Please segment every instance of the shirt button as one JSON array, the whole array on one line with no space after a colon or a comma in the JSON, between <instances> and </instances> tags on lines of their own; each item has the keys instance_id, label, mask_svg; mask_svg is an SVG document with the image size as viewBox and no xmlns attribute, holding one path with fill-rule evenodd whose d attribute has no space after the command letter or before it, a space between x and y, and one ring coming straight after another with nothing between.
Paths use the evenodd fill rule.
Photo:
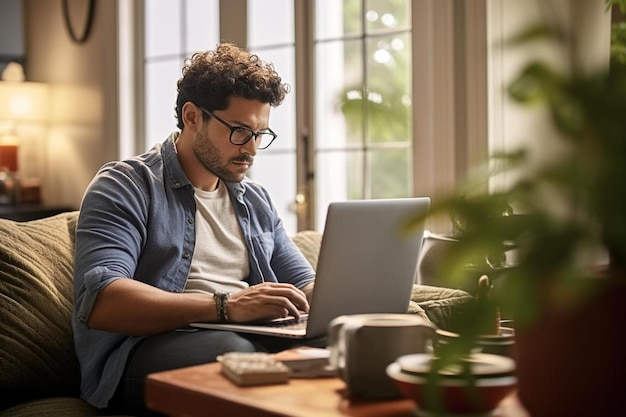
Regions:
<instances>
[{"instance_id":1,"label":"shirt button","mask_svg":"<svg viewBox=\"0 0 626 417\"><path fill-rule=\"evenodd\" d=\"M187 221L189 224L193 224L194 223L194 219L192 218L188 218Z\"/></svg>"},{"instance_id":2,"label":"shirt button","mask_svg":"<svg viewBox=\"0 0 626 417\"><path fill-rule=\"evenodd\" d=\"M183 255L184 260L185 259L189 259L191 255L190 254L189 252L185 252Z\"/></svg>"},{"instance_id":3,"label":"shirt button","mask_svg":"<svg viewBox=\"0 0 626 417\"><path fill-rule=\"evenodd\" d=\"M175 182L174 185L177 189L178 188L181 186L181 183L179 182Z\"/></svg>"}]
</instances>

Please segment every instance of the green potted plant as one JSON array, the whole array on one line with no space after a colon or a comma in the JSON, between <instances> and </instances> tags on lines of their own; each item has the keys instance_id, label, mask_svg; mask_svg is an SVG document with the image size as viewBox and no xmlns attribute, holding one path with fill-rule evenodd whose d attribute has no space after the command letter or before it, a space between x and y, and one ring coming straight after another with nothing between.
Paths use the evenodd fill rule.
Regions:
<instances>
[{"instance_id":1,"label":"green potted plant","mask_svg":"<svg viewBox=\"0 0 626 417\"><path fill-rule=\"evenodd\" d=\"M458 242L447 253L444 275L453 280L466 276L466 265L484 263L485 254L513 250L516 260L503 278L496 303L513 315L516 331L515 358L519 383L518 397L533 417L548 415L610 415L621 402L626 368L626 327L622 322L626 315L626 61L615 57L608 68L589 73L556 70L541 60L530 62L508 89L510 96L520 103L528 105L539 103L547 107L556 133L545 138L545 142L557 143L562 150L558 156L536 163L525 149L492 156L481 175L472 177L451 195L435 202L429 216L450 216L472 226L457 231L455 238ZM437 353L434 371L456 363L468 353L492 314L491 309L478 307L460 333L462 338ZM506 188L486 192L488 180L503 173L515 173L516 179ZM550 28L533 28L515 40L522 43L540 36L557 36ZM507 204L514 208L512 215L492 216ZM623 13L626 9L625 1L607 1L607 5L618 4ZM613 53L620 53L620 48L613 48Z\"/></svg>"}]
</instances>

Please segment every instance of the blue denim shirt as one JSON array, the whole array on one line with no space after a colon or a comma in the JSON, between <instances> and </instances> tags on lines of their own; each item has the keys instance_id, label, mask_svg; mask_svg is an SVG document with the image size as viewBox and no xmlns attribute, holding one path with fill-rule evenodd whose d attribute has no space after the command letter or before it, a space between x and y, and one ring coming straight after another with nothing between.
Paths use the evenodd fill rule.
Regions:
<instances>
[{"instance_id":1,"label":"blue denim shirt","mask_svg":"<svg viewBox=\"0 0 626 417\"><path fill-rule=\"evenodd\" d=\"M174 143L179 133L173 133L167 140L143 154L125 161L108 163L101 168L87 189L81 207L76 233L74 285L74 308L72 319L75 347L80 365L82 398L99 408L105 407L113 395L122 375L129 352L142 338L87 328L87 321L99 292L116 279L133 278L170 292L182 292L185 287L195 246L195 206L193 186L184 174L178 159ZM288 282L301 289L314 280L314 271L287 235L267 192L263 187L248 180L238 183L226 183L248 248L250 272L247 282L252 285L264 282Z\"/></svg>"}]
</instances>

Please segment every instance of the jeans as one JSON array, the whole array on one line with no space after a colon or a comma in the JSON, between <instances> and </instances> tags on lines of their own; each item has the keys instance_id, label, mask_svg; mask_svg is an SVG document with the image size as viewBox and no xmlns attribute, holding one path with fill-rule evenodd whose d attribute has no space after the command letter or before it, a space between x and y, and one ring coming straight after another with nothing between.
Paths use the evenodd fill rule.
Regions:
<instances>
[{"instance_id":1,"label":"jeans","mask_svg":"<svg viewBox=\"0 0 626 417\"><path fill-rule=\"evenodd\" d=\"M148 409L145 404L145 382L147 375L151 373L207 363L216 361L218 356L228 352L268 352L272 353L302 345L321 347L325 347L325 338L306 340L285 339L277 337L243 334L227 331L191 329L181 329L147 337L140 342L131 353L127 362L123 376L111 401L108 410L117 413L129 414L135 416L160 416L162 415Z\"/></svg>"}]
</instances>

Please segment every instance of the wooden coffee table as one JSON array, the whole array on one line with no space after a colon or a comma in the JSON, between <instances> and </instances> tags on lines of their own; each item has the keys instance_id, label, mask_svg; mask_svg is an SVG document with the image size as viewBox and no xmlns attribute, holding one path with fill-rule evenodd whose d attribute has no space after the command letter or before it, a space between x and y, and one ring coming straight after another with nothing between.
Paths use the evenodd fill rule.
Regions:
<instances>
[{"instance_id":1,"label":"wooden coffee table","mask_svg":"<svg viewBox=\"0 0 626 417\"><path fill-rule=\"evenodd\" d=\"M201 417L209 415L223 416L270 417L335 417L339 416L370 417L415 417L415 404L408 399L380 400L350 399L346 394L345 383L337 377L322 378L290 379L288 383L282 384L241 387L234 384L220 373L221 363L202 365L151 374L147 377L146 392L146 399L148 407L158 412L177 417ZM529 417L520 406L514 394L503 401L497 417Z\"/></svg>"}]
</instances>

